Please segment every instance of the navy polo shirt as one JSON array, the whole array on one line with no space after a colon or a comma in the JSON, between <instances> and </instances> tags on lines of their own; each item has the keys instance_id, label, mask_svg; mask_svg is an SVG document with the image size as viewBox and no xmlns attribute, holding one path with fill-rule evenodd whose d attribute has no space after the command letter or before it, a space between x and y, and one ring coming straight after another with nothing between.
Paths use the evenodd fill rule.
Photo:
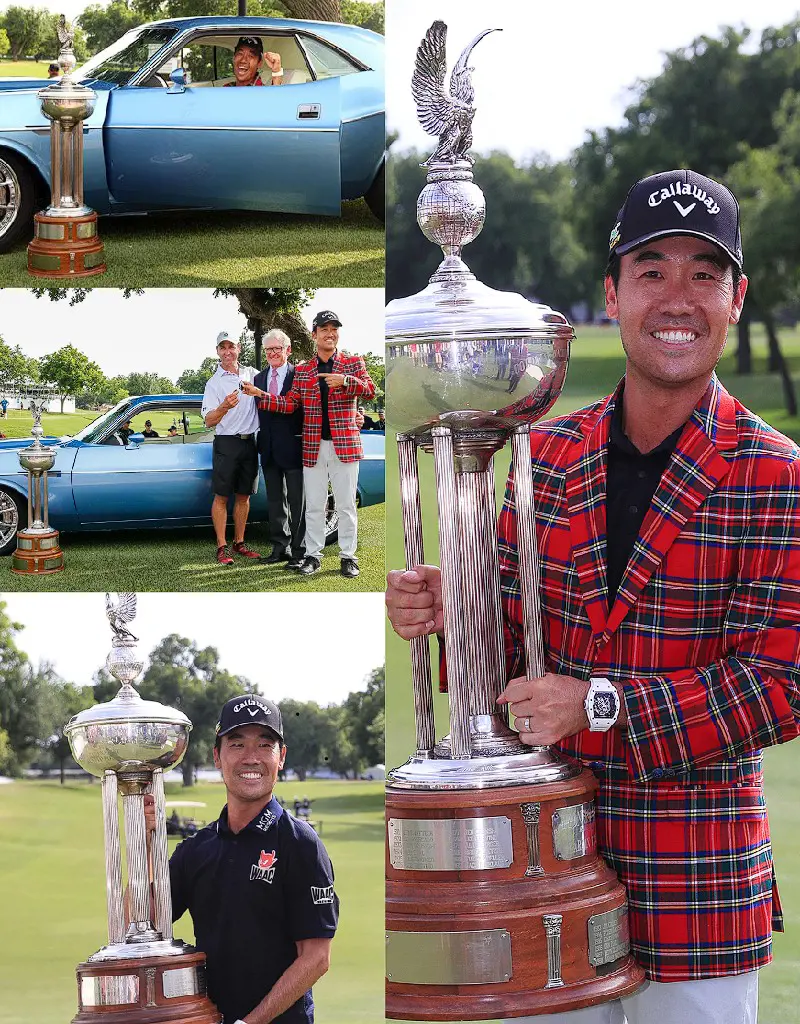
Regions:
<instances>
[{"instance_id":1,"label":"navy polo shirt","mask_svg":"<svg viewBox=\"0 0 800 1024\"><path fill-rule=\"evenodd\" d=\"M230 831L226 806L218 819L178 845L169 861L174 921L188 909L193 921L197 948L207 955L207 993L229 1024L253 1010L297 957L296 940L333 937L338 922L338 899L333 890L334 879L331 861L312 827L286 813L274 797L239 834ZM313 1002L310 990L275 1020L287 1024L312 1024Z\"/></svg>"}]
</instances>

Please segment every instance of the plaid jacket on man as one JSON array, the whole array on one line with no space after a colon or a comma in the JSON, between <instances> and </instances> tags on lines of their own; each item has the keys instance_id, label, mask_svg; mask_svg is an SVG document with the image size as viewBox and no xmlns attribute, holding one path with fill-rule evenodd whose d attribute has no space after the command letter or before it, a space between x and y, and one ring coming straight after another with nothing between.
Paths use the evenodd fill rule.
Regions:
<instances>
[{"instance_id":1,"label":"plaid jacket on man","mask_svg":"<svg viewBox=\"0 0 800 1024\"><path fill-rule=\"evenodd\" d=\"M605 545L607 448L615 395L576 413L536 425L532 438L544 632L549 671L584 679L601 675L623 684L629 725L603 733L581 732L558 745L590 766L601 782L597 800L598 847L628 889L632 950L652 980L669 981L730 975L755 970L771 960L771 929L782 930L762 784L761 748L796 738L800 726L800 450L736 401L715 378L684 428L647 513L612 609L608 610ZM511 477L499 523L501 584L505 613L509 676L525 675L513 482Z\"/></svg>"},{"instance_id":2,"label":"plaid jacket on man","mask_svg":"<svg viewBox=\"0 0 800 1024\"><path fill-rule=\"evenodd\" d=\"M346 388L328 388L328 415L334 451L341 462L359 461L363 455L359 429L355 424L357 399L371 399L375 393L375 385L367 372L363 357L344 353L337 350L334 355L333 372L345 374L350 378ZM318 361L316 355L297 366L291 390L284 396L267 395L257 400L259 409L290 413L302 405L304 413L303 432L303 464L307 467L315 466L319 455L322 427L322 405L317 371Z\"/></svg>"}]
</instances>

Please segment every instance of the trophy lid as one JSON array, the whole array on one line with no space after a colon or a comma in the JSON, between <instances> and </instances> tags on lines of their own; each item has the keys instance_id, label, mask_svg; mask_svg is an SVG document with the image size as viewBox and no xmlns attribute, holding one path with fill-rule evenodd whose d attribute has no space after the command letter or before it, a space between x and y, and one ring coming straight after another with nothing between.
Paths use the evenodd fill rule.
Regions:
<instances>
[{"instance_id":1,"label":"trophy lid","mask_svg":"<svg viewBox=\"0 0 800 1024\"><path fill-rule=\"evenodd\" d=\"M112 700L100 703L73 716L64 731L68 734L79 727L91 725L132 724L138 723L176 725L191 731L192 725L187 716L179 710L157 702L143 699L132 685L125 684Z\"/></svg>"}]
</instances>

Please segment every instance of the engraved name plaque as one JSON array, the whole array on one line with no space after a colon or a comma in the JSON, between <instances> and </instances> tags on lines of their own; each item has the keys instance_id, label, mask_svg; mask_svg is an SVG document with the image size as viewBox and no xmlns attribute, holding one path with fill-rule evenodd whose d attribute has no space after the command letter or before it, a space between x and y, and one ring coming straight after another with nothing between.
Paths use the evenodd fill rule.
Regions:
<instances>
[{"instance_id":1,"label":"engraved name plaque","mask_svg":"<svg viewBox=\"0 0 800 1024\"><path fill-rule=\"evenodd\" d=\"M511 820L504 816L448 819L422 819L390 818L388 824L390 862L393 868L403 870L444 871L455 870L489 870L509 867L513 861L513 852Z\"/></svg>"},{"instance_id":2,"label":"engraved name plaque","mask_svg":"<svg viewBox=\"0 0 800 1024\"><path fill-rule=\"evenodd\" d=\"M396 983L423 985L475 985L498 984L509 981L513 974L511 951L511 936L505 928L459 932L386 932L386 977Z\"/></svg>"},{"instance_id":3,"label":"engraved name plaque","mask_svg":"<svg viewBox=\"0 0 800 1024\"><path fill-rule=\"evenodd\" d=\"M552 821L553 847L555 858L559 860L571 860L595 853L596 845L595 809L593 803L582 803L559 808L553 812Z\"/></svg>"},{"instance_id":4,"label":"engraved name plaque","mask_svg":"<svg viewBox=\"0 0 800 1024\"><path fill-rule=\"evenodd\" d=\"M630 949L629 935L628 906L625 904L610 911L590 917L588 921L589 955L589 962L595 967L610 963L627 955Z\"/></svg>"}]
</instances>

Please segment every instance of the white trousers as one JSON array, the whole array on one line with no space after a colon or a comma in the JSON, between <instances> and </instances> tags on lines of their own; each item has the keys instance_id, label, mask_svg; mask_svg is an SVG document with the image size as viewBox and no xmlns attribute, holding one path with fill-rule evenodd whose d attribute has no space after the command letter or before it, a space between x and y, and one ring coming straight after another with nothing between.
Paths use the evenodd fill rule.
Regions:
<instances>
[{"instance_id":1,"label":"white trousers","mask_svg":"<svg viewBox=\"0 0 800 1024\"><path fill-rule=\"evenodd\" d=\"M758 1000L758 971L720 978L667 983L647 982L632 996L591 1007L556 1014L510 1018L504 1024L724 1024L756 1024Z\"/></svg>"},{"instance_id":2,"label":"white trousers","mask_svg":"<svg viewBox=\"0 0 800 1024\"><path fill-rule=\"evenodd\" d=\"M328 493L328 482L330 481L339 517L338 528L338 538L341 558L356 558L357 526L356 497L359 462L340 462L331 440L321 440L319 454L315 466L302 468L306 502L305 555L320 559L325 545L325 515Z\"/></svg>"}]
</instances>

